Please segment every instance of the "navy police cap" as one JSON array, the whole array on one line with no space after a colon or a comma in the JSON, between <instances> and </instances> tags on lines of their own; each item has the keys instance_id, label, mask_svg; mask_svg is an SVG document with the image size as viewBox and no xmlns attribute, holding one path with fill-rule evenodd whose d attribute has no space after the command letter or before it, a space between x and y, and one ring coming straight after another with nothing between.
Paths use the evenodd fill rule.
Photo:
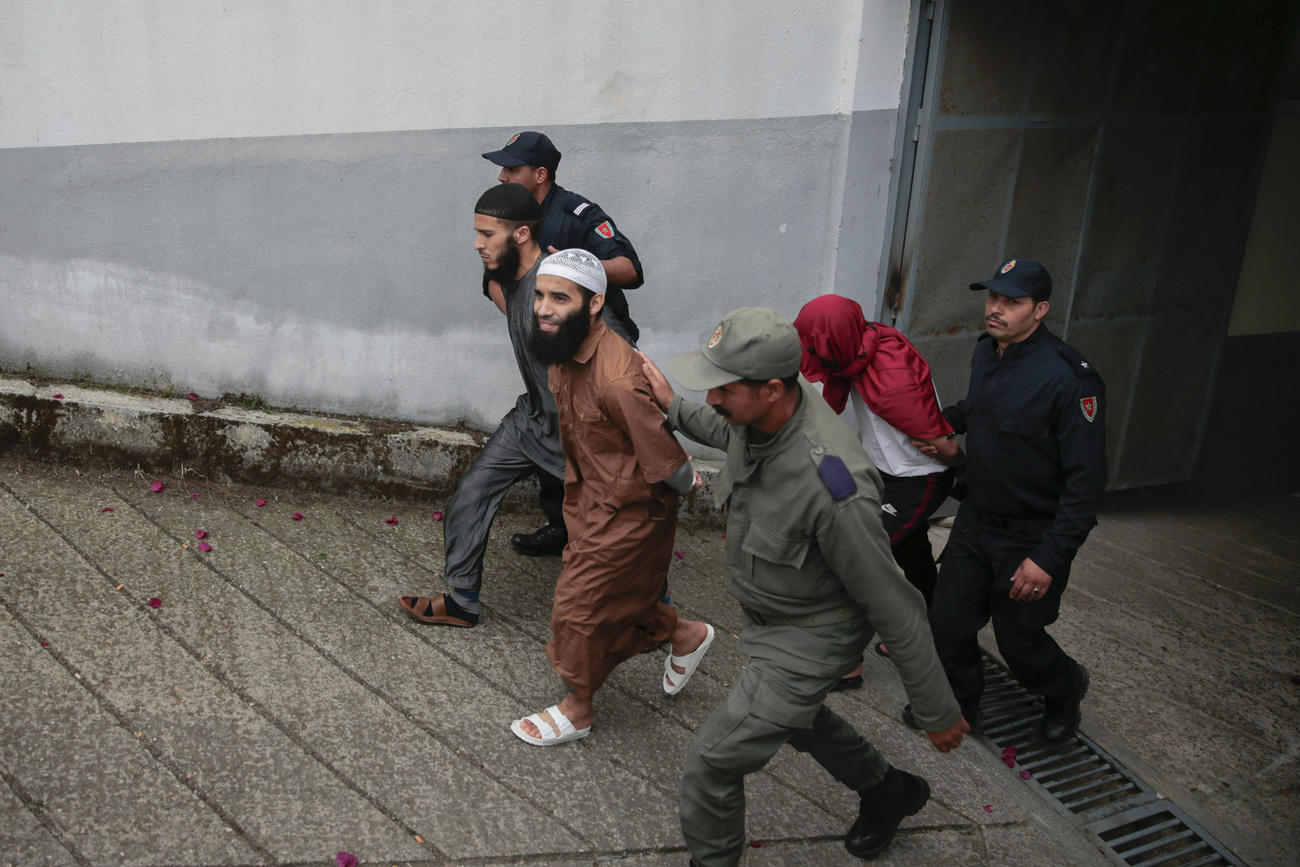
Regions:
<instances>
[{"instance_id":1,"label":"navy police cap","mask_svg":"<svg viewBox=\"0 0 1300 867\"><path fill-rule=\"evenodd\" d=\"M546 135L536 131L523 131L512 136L500 150L485 153L481 156L500 166L507 167L526 165L545 167L554 173L562 156Z\"/></svg>"},{"instance_id":2,"label":"navy police cap","mask_svg":"<svg viewBox=\"0 0 1300 867\"><path fill-rule=\"evenodd\" d=\"M1045 268L1035 261L1022 258L1012 258L1005 261L990 279L970 284L970 290L988 290L1008 298L1031 297L1037 301L1048 300L1051 293L1052 285L1050 276Z\"/></svg>"}]
</instances>

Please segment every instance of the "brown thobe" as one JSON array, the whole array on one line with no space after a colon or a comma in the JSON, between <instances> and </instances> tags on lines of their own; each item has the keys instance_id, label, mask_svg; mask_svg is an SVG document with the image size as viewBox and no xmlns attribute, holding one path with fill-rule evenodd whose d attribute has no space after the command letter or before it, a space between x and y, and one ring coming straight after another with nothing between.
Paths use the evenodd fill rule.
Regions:
<instances>
[{"instance_id":1,"label":"brown thobe","mask_svg":"<svg viewBox=\"0 0 1300 867\"><path fill-rule=\"evenodd\" d=\"M598 319L572 361L549 368L549 386L557 405L561 442L566 458L564 515L569 537L555 591L548 656L569 689L588 701L618 663L656 646L671 636L677 617L675 609L663 601L677 518L678 495L662 483L687 461L686 453L668 429L641 368L641 362L629 344Z\"/></svg>"}]
</instances>

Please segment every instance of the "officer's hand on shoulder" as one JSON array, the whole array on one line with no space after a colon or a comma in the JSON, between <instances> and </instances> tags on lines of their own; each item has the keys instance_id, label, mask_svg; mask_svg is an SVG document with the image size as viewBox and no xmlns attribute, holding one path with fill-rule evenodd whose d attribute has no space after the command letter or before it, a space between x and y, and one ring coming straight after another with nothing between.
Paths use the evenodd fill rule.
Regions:
<instances>
[{"instance_id":1,"label":"officer's hand on shoulder","mask_svg":"<svg viewBox=\"0 0 1300 867\"><path fill-rule=\"evenodd\" d=\"M671 404L674 392L663 373L659 369L643 352L637 351L637 355L642 362L642 370L648 381L655 401L661 410L666 412Z\"/></svg>"}]
</instances>

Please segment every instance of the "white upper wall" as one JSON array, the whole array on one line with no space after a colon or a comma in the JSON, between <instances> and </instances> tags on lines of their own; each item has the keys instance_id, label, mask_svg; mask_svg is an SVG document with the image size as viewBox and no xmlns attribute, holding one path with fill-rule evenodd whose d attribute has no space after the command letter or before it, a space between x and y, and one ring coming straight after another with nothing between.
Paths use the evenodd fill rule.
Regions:
<instances>
[{"instance_id":1,"label":"white upper wall","mask_svg":"<svg viewBox=\"0 0 1300 867\"><path fill-rule=\"evenodd\" d=\"M761 4L691 0L592 3L569 0L439 3L417 0L322 0L272 3L264 0L10 0L0 5L0 148L381 131L808 116L898 108L910 1L900 0L772 0Z\"/></svg>"}]
</instances>

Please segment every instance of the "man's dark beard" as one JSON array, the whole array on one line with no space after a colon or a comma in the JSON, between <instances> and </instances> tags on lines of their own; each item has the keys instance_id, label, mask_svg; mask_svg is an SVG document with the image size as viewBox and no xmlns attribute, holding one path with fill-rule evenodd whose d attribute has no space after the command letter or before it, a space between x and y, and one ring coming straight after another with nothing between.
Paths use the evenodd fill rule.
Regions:
<instances>
[{"instance_id":1,"label":"man's dark beard","mask_svg":"<svg viewBox=\"0 0 1300 867\"><path fill-rule=\"evenodd\" d=\"M506 248L500 260L499 266L495 269L484 268L488 278L504 285L513 285L516 281L516 276L520 263L520 251L517 243L513 235L506 235Z\"/></svg>"},{"instance_id":2,"label":"man's dark beard","mask_svg":"<svg viewBox=\"0 0 1300 867\"><path fill-rule=\"evenodd\" d=\"M547 365L565 363L571 361L590 332L591 322L588 305L584 305L582 309L562 320L556 332L541 332L536 312L533 317L533 323L528 340L528 348L531 355L540 362Z\"/></svg>"}]
</instances>

